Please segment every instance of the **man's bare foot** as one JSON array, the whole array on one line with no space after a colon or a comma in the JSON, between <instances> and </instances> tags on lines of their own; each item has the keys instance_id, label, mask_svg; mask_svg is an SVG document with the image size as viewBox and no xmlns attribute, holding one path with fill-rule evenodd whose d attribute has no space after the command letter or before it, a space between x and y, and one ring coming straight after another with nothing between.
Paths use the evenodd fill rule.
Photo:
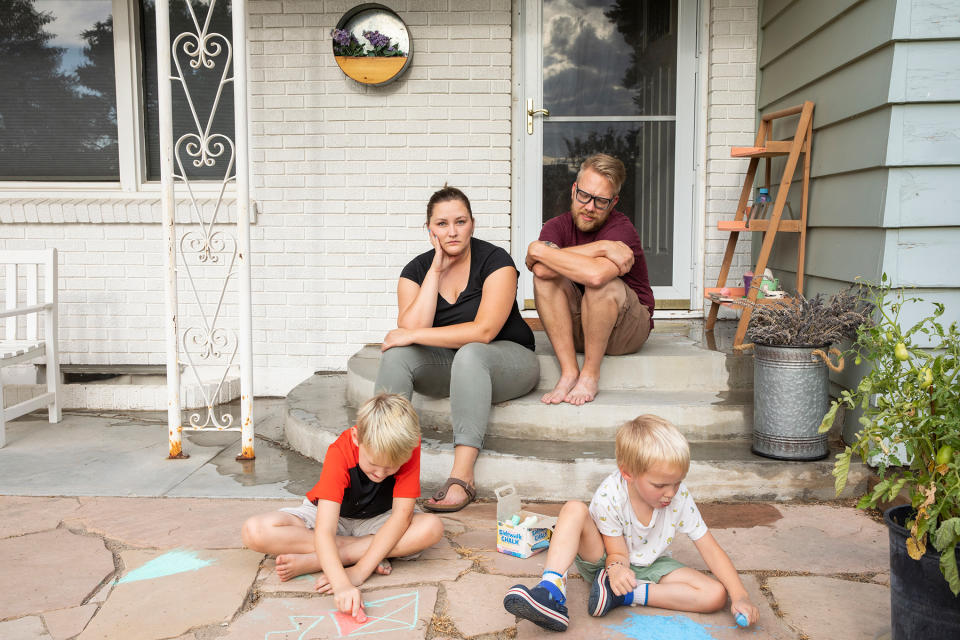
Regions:
<instances>
[{"instance_id":1,"label":"man's bare foot","mask_svg":"<svg viewBox=\"0 0 960 640\"><path fill-rule=\"evenodd\" d=\"M580 406L593 400L596 396L598 389L598 383L596 379L581 375L576 384L565 397L564 401L576 406Z\"/></svg>"},{"instance_id":2,"label":"man's bare foot","mask_svg":"<svg viewBox=\"0 0 960 640\"><path fill-rule=\"evenodd\" d=\"M282 554L277 556L276 561L276 572L281 581L287 581L300 575L316 572L321 570L317 557L315 553L309 554Z\"/></svg>"},{"instance_id":3,"label":"man's bare foot","mask_svg":"<svg viewBox=\"0 0 960 640\"><path fill-rule=\"evenodd\" d=\"M379 575L389 575L392 571L392 565L388 558L384 558L375 568L374 572Z\"/></svg>"},{"instance_id":4,"label":"man's bare foot","mask_svg":"<svg viewBox=\"0 0 960 640\"><path fill-rule=\"evenodd\" d=\"M560 379L552 391L542 396L541 401L546 404L561 404L577 383L577 375L567 376L561 375Z\"/></svg>"}]
</instances>

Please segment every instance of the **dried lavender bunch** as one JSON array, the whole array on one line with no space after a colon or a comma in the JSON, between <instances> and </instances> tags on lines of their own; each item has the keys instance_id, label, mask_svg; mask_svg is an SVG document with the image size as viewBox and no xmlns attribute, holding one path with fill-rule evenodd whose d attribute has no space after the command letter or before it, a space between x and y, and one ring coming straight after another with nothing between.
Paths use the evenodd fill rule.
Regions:
<instances>
[{"instance_id":1,"label":"dried lavender bunch","mask_svg":"<svg viewBox=\"0 0 960 640\"><path fill-rule=\"evenodd\" d=\"M791 301L785 300L770 304L755 304L745 299L738 302L753 309L746 337L750 342L774 346L819 346L838 343L844 339L855 337L858 326L871 324L872 305L861 295L860 287L856 286L826 298L821 293L811 299L799 295Z\"/></svg>"}]
</instances>

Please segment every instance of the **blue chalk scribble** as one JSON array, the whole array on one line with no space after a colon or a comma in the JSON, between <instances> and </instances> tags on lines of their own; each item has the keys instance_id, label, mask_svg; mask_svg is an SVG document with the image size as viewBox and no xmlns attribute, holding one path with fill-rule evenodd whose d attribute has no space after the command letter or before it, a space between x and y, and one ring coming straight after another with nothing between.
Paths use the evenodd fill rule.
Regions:
<instances>
[{"instance_id":1,"label":"blue chalk scribble","mask_svg":"<svg viewBox=\"0 0 960 640\"><path fill-rule=\"evenodd\" d=\"M118 584L162 577L200 569L214 563L212 559L200 559L195 551L185 550L174 550L152 559L140 567L130 572L118 581Z\"/></svg>"},{"instance_id":2,"label":"blue chalk scribble","mask_svg":"<svg viewBox=\"0 0 960 640\"><path fill-rule=\"evenodd\" d=\"M648 615L643 615L632 613L621 624L608 627L613 631L620 633L628 637L646 640L717 640L707 630L707 628L726 629L737 627L714 625L702 625L683 615L666 616Z\"/></svg>"}]
</instances>

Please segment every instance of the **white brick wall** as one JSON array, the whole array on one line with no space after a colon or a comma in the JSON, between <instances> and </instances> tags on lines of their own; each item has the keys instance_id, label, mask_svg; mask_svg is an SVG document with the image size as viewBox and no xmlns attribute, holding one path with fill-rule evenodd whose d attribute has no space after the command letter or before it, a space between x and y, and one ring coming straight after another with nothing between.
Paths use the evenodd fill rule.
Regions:
<instances>
[{"instance_id":1,"label":"white brick wall","mask_svg":"<svg viewBox=\"0 0 960 640\"><path fill-rule=\"evenodd\" d=\"M414 41L414 60L402 80L383 87L364 87L345 77L333 61L328 34L341 15L356 3L345 0L250 0L249 33L253 194L257 207L256 224L251 227L255 382L257 394L283 394L316 370L344 370L348 358L365 343L378 342L395 323L395 287L399 270L410 257L428 248L423 227L426 199L445 182L464 188L474 204L478 236L509 249L511 153L511 0L386 0L403 17ZM157 200L91 199L45 197L0 201L0 248L56 246L60 250L61 330L63 361L70 363L165 363L162 249ZM744 163L728 160L728 146L752 141L756 15L756 0L716 0L711 12L707 186L707 283L716 278L724 237L712 230L719 216L731 214ZM180 287L181 328L198 321L187 304L192 293L184 276ZM216 298L219 279L210 277L200 284L205 299ZM236 294L229 294L222 314L235 324Z\"/></svg>"},{"instance_id":2,"label":"white brick wall","mask_svg":"<svg viewBox=\"0 0 960 640\"><path fill-rule=\"evenodd\" d=\"M704 278L705 286L715 286L729 234L717 230L717 221L731 218L735 212L748 161L730 158L730 146L752 146L755 136L756 118L757 8L758 0L712 0L710 8L710 44L707 105L706 192L706 212ZM738 286L743 272L751 268L750 234L741 234L728 279L728 286ZM731 310L721 309L722 318L732 314Z\"/></svg>"},{"instance_id":3,"label":"white brick wall","mask_svg":"<svg viewBox=\"0 0 960 640\"><path fill-rule=\"evenodd\" d=\"M403 16L413 41L414 59L402 80L383 87L365 87L347 79L333 62L328 33L353 2L258 2L250 3L251 91L254 187L261 213L253 238L255 253L265 254L263 265L254 268L256 348L260 364L289 370L288 387L315 369L344 369L347 360L363 343L378 342L395 324L395 288L399 270L411 256L428 248L423 227L426 199L445 182L464 188L474 205L479 236L509 248L510 196L511 13L509 1L412 0L386 3Z\"/></svg>"}]
</instances>

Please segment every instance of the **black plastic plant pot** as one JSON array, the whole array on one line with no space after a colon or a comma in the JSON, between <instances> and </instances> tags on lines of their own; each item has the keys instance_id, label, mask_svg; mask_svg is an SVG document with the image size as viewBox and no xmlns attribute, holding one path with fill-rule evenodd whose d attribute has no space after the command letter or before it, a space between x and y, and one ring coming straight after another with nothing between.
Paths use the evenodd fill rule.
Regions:
<instances>
[{"instance_id":1,"label":"black plastic plant pot","mask_svg":"<svg viewBox=\"0 0 960 640\"><path fill-rule=\"evenodd\" d=\"M884 515L889 533L891 614L892 640L914 640L924 638L960 638L960 597L954 596L939 568L940 553L929 546L924 556L918 562L907 554L906 543L909 533L904 525L914 512L910 505L900 505L887 510Z\"/></svg>"}]
</instances>

